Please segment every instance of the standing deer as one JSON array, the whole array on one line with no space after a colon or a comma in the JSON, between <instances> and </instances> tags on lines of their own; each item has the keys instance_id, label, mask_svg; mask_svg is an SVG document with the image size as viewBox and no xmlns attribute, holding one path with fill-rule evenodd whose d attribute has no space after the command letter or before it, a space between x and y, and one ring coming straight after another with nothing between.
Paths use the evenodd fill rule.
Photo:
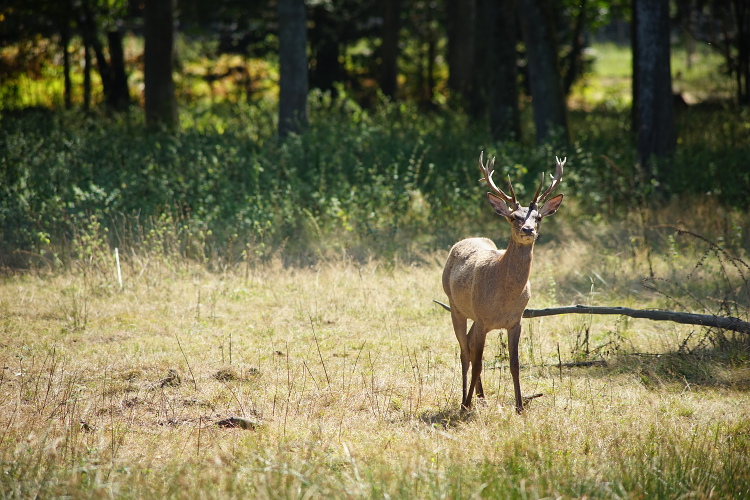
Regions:
<instances>
[{"instance_id":1,"label":"standing deer","mask_svg":"<svg viewBox=\"0 0 750 500\"><path fill-rule=\"evenodd\" d=\"M541 218L555 214L561 204L563 194L546 199L560 184L566 159L556 159L556 170L549 187L539 196L544 183L544 176L529 207L522 207L516 198L509 176L507 180L511 197L497 187L492 179L495 158L484 164L480 153L479 165L486 183L492 192L488 192L489 203L497 214L506 218L511 227L511 238L506 250L499 250L491 240L486 238L469 238L456 243L451 249L442 276L443 288L449 300L453 328L461 348L462 384L462 409L469 409L475 388L478 398L484 398L481 376L483 352L487 333L495 329L506 329L508 333L510 367L515 393L515 409L519 414L524 410L520 386L518 348L521 331L521 319L530 297L529 277L531 269L533 248ZM472 368L471 381L467 391L467 376L470 363ZM467 335L467 318L474 320Z\"/></svg>"}]
</instances>

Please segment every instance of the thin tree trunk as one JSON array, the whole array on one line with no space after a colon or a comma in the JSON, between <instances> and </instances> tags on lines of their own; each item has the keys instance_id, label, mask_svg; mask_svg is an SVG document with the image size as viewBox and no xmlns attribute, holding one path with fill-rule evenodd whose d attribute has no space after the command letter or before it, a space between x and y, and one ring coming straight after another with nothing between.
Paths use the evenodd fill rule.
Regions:
<instances>
[{"instance_id":1,"label":"thin tree trunk","mask_svg":"<svg viewBox=\"0 0 750 500\"><path fill-rule=\"evenodd\" d=\"M278 0L279 28L280 91L279 100L279 115L278 132L281 139L292 133L297 133L307 125L308 72L306 22L306 10L304 0Z\"/></svg>"},{"instance_id":2,"label":"thin tree trunk","mask_svg":"<svg viewBox=\"0 0 750 500\"><path fill-rule=\"evenodd\" d=\"M639 121L637 104L639 100L638 86L635 84L638 80L640 71L639 70L638 57L634 56L639 52L639 42L637 30L638 20L638 10L636 4L638 0L631 0L632 20L630 26L632 62L631 91L631 131L637 131Z\"/></svg>"},{"instance_id":3,"label":"thin tree trunk","mask_svg":"<svg viewBox=\"0 0 750 500\"><path fill-rule=\"evenodd\" d=\"M477 33L475 83L473 87L471 113L475 119L482 119L488 110L491 137L495 140L520 140L520 122L517 57L516 46L518 39L517 20L514 0L479 0L477 5L476 28Z\"/></svg>"},{"instance_id":4,"label":"thin tree trunk","mask_svg":"<svg viewBox=\"0 0 750 500\"><path fill-rule=\"evenodd\" d=\"M381 3L382 7L383 22L381 34L382 39L381 46L381 55L382 61L380 86L383 93L392 99L397 98L398 56L399 52L398 45L400 26L401 0L385 0Z\"/></svg>"},{"instance_id":5,"label":"thin tree trunk","mask_svg":"<svg viewBox=\"0 0 750 500\"><path fill-rule=\"evenodd\" d=\"M117 111L125 111L128 107L130 103L130 97L128 88L127 77L125 70L124 54L122 40L122 33L118 30L114 30L107 33L110 57L110 68L111 84L110 93L108 97L108 103L111 108Z\"/></svg>"},{"instance_id":6,"label":"thin tree trunk","mask_svg":"<svg viewBox=\"0 0 750 500\"><path fill-rule=\"evenodd\" d=\"M448 46L447 51L447 61L449 69L448 86L451 92L451 101L460 105L464 105L471 95L474 78L475 34L477 0L446 0ZM483 33L479 36L487 36L487 33Z\"/></svg>"},{"instance_id":7,"label":"thin tree trunk","mask_svg":"<svg viewBox=\"0 0 750 500\"><path fill-rule=\"evenodd\" d=\"M427 87L426 104L431 107L434 101L435 81L435 64L437 52L437 34L433 26L432 19L432 8L428 6L430 15L428 25L428 37L427 60Z\"/></svg>"},{"instance_id":8,"label":"thin tree trunk","mask_svg":"<svg viewBox=\"0 0 750 500\"><path fill-rule=\"evenodd\" d=\"M740 105L746 105L750 104L750 32L750 18L747 0L734 0L734 16L736 20L738 56L737 65L738 101Z\"/></svg>"},{"instance_id":9,"label":"thin tree trunk","mask_svg":"<svg viewBox=\"0 0 750 500\"><path fill-rule=\"evenodd\" d=\"M553 17L549 0L518 0L519 14L523 36L526 45L529 85L531 92L537 143L542 143L561 134L563 140L567 141L569 136L566 103L560 74Z\"/></svg>"},{"instance_id":10,"label":"thin tree trunk","mask_svg":"<svg viewBox=\"0 0 750 500\"><path fill-rule=\"evenodd\" d=\"M95 19L88 1L83 1L81 6L82 10L82 14L79 25L84 43L89 49L93 51L101 81L104 95L108 101L111 91L111 74L109 64L105 56L103 47L99 37L98 28Z\"/></svg>"},{"instance_id":11,"label":"thin tree trunk","mask_svg":"<svg viewBox=\"0 0 750 500\"><path fill-rule=\"evenodd\" d=\"M575 82L583 73L583 53L584 45L583 32L586 22L586 0L580 0L579 9L579 13L576 18L571 41L571 49L567 57L565 73L563 77L563 90L565 95L569 95L572 87Z\"/></svg>"},{"instance_id":12,"label":"thin tree trunk","mask_svg":"<svg viewBox=\"0 0 750 500\"><path fill-rule=\"evenodd\" d=\"M654 176L652 158L668 158L673 156L676 145L676 136L671 83L669 25L669 0L635 0L637 49L633 56L637 61L638 73L634 83L637 90L637 118L638 122L637 139L639 160L649 174ZM670 173L661 169L658 173L658 178L663 181L669 178Z\"/></svg>"},{"instance_id":13,"label":"thin tree trunk","mask_svg":"<svg viewBox=\"0 0 750 500\"><path fill-rule=\"evenodd\" d=\"M84 111L89 111L91 108L92 91L91 74L91 50L89 45L84 41L84 47L83 90L83 107Z\"/></svg>"},{"instance_id":14,"label":"thin tree trunk","mask_svg":"<svg viewBox=\"0 0 750 500\"><path fill-rule=\"evenodd\" d=\"M165 126L169 128L176 127L178 120L177 106L172 72L174 63L174 0L146 0L144 14L144 36L145 40L144 59L145 107L146 123L148 127Z\"/></svg>"},{"instance_id":15,"label":"thin tree trunk","mask_svg":"<svg viewBox=\"0 0 750 500\"><path fill-rule=\"evenodd\" d=\"M71 109L72 103L72 84L70 74L70 55L69 51L70 39L70 2L66 0L63 4L61 31L61 44L63 51L63 65L64 87L64 105L66 110Z\"/></svg>"},{"instance_id":16,"label":"thin tree trunk","mask_svg":"<svg viewBox=\"0 0 750 500\"><path fill-rule=\"evenodd\" d=\"M309 13L312 23L316 28L316 37L310 40L311 61L309 75L309 87L316 88L326 92L335 92L335 83L342 80L342 66L340 62L341 45L339 41L340 26L335 14L329 11L325 4L318 4L316 8L311 8Z\"/></svg>"}]
</instances>

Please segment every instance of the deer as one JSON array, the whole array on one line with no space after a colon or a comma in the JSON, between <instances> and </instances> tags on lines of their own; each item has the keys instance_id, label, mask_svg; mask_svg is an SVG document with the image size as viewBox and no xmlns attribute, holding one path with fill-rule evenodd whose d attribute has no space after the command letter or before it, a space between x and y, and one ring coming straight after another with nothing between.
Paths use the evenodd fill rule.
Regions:
<instances>
[{"instance_id":1,"label":"deer","mask_svg":"<svg viewBox=\"0 0 750 500\"><path fill-rule=\"evenodd\" d=\"M513 382L516 413L521 414L524 410L519 378L518 346L521 333L521 318L530 298L530 277L534 244L537 238L541 220L554 214L562 204L563 194L547 199L559 187L566 159L556 158L556 168L549 187L540 195L545 182L545 174L531 202L525 208L518 202L508 175L509 196L493 182L495 157L483 163L483 151L479 158L479 167L483 176L479 181L485 182L491 192L487 193L488 201L495 212L510 222L511 236L506 250L499 250L491 239L479 237L464 239L452 246L442 274L442 284L449 301L453 329L459 343L462 374L462 411L469 410L475 389L477 398L485 399L481 378L483 353L487 334L492 330L505 329L508 335L509 363ZM471 380L467 388L468 369L471 365ZM467 319L474 321L467 335Z\"/></svg>"}]
</instances>

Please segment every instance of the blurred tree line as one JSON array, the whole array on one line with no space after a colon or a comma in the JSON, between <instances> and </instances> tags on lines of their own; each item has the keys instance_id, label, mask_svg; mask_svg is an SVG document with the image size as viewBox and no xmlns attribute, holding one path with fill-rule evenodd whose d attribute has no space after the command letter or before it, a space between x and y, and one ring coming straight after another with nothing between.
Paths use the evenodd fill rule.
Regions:
<instances>
[{"instance_id":1,"label":"blurred tree line","mask_svg":"<svg viewBox=\"0 0 750 500\"><path fill-rule=\"evenodd\" d=\"M393 100L414 100L425 110L447 105L487 124L494 140L520 139L519 104L522 95L531 99L537 142L564 141L569 137L566 98L575 82L587 69L586 47L591 34L615 21L628 22L633 53L633 127L642 164L647 165L652 157L670 157L676 148L673 102L669 63L671 34L683 32L689 41L707 42L724 56L727 70L736 78L738 105L750 105L750 0L307 0L65 0L6 0L0 10L1 45L31 46L41 39L54 40L63 64L65 107L72 107L71 42L77 36L83 48L83 108L91 108L91 74L96 70L101 80L106 108L119 113L130 108L133 101L127 73L140 64L144 72L144 105L148 126L176 126L177 112L173 75L181 71L175 36L218 41L214 55L225 53L279 60L279 133L280 137L305 127L308 89L352 95L366 108L382 94ZM128 63L123 54L123 36L128 32L144 39L143 57ZM24 50L19 50L13 64L5 64L1 77L27 69ZM222 79L226 74L207 74L205 78Z\"/></svg>"}]
</instances>

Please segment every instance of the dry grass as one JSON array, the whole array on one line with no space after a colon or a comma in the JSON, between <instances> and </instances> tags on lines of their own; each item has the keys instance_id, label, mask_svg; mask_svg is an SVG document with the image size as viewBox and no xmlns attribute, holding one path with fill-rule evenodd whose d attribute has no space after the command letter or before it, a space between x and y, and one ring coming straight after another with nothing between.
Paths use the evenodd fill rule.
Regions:
<instances>
[{"instance_id":1,"label":"dry grass","mask_svg":"<svg viewBox=\"0 0 750 500\"><path fill-rule=\"evenodd\" d=\"M459 412L460 384L458 349L447 314L430 300L444 297L439 283L444 252L423 256L421 265L376 261L358 263L345 258L302 269L273 263L212 273L184 261L125 254L122 259L123 289L118 288L113 257L102 248L80 261L74 271L7 275L0 284L0 314L3 373L0 379L0 449L3 497L161 497L165 498L394 497L422 498L495 497L742 497L750 493L750 373L746 358L728 364L681 357L678 352L691 327L605 317L559 316L525 321L521 348L523 392L545 394L531 403L525 416L516 416L502 335L491 333L485 355L486 402L467 415ZM675 266L674 255L644 256L643 250L614 250L567 238L537 248L531 307L589 301L600 304L651 306L664 297L639 287L639 277L648 274L648 259L658 271ZM607 367L557 369L558 356L563 359L607 359ZM245 427L224 427L231 416Z\"/></svg>"}]
</instances>

